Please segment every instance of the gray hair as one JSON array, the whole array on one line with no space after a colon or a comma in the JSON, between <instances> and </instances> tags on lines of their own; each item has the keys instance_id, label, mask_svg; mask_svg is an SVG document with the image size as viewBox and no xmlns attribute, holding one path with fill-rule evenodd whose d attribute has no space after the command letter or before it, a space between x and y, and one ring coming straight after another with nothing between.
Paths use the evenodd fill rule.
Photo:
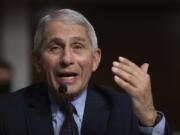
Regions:
<instances>
[{"instance_id":1,"label":"gray hair","mask_svg":"<svg viewBox=\"0 0 180 135\"><path fill-rule=\"evenodd\" d=\"M86 28L88 33L89 38L92 46L93 51L94 50L98 47L97 38L95 31L93 27L87 19L80 13L76 11L69 9L60 9L62 10L57 10L53 12L52 13L47 15L40 19L40 21L35 34L34 40L34 44L33 49L36 51L40 50L42 48L43 42L43 34L45 26L47 23L53 20L58 20L62 22L73 24L77 24L82 26Z\"/></svg>"}]
</instances>

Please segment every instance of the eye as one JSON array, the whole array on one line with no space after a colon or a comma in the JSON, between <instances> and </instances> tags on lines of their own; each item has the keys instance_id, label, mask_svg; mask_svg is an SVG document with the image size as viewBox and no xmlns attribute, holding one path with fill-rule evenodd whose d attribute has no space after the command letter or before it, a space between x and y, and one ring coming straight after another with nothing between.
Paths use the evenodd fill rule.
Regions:
<instances>
[{"instance_id":1,"label":"eye","mask_svg":"<svg viewBox=\"0 0 180 135\"><path fill-rule=\"evenodd\" d=\"M81 43L76 42L74 43L73 44L73 48L76 49L82 49L83 48L83 44Z\"/></svg>"},{"instance_id":2,"label":"eye","mask_svg":"<svg viewBox=\"0 0 180 135\"><path fill-rule=\"evenodd\" d=\"M48 50L53 53L59 53L61 51L61 47L57 45L51 45Z\"/></svg>"},{"instance_id":3,"label":"eye","mask_svg":"<svg viewBox=\"0 0 180 135\"><path fill-rule=\"evenodd\" d=\"M50 50L55 50L59 48L58 46L52 46L51 45Z\"/></svg>"}]
</instances>

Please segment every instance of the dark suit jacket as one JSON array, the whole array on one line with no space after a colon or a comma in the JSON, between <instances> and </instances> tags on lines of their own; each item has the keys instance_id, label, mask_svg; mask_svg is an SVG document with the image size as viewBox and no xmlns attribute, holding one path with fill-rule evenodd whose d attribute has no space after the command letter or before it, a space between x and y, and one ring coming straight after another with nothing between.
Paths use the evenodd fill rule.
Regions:
<instances>
[{"instance_id":1,"label":"dark suit jacket","mask_svg":"<svg viewBox=\"0 0 180 135\"><path fill-rule=\"evenodd\" d=\"M9 94L0 98L0 135L53 135L52 119L51 116L50 104L48 96L48 92L47 88L45 84L36 84L23 89L19 91L12 94ZM127 94L117 91L89 84L87 96L85 105L85 109L82 126L81 135L140 135L138 128L138 122L135 116L132 111L131 104L130 100ZM168 127L166 124L166 135L171 135Z\"/></svg>"}]
</instances>

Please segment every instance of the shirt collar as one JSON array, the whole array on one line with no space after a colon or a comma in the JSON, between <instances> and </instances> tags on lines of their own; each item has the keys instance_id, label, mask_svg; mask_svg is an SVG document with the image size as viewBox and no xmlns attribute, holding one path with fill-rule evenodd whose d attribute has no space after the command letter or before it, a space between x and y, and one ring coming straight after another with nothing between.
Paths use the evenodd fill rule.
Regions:
<instances>
[{"instance_id":1,"label":"shirt collar","mask_svg":"<svg viewBox=\"0 0 180 135\"><path fill-rule=\"evenodd\" d=\"M81 94L79 97L72 101L71 102L74 106L75 107L79 118L82 119L83 117L85 105L85 103L87 95L87 89L85 89ZM51 106L52 116L55 117L57 116L60 111L59 110L59 106L55 100L53 96L50 92L49 90L48 93L50 100Z\"/></svg>"},{"instance_id":2,"label":"shirt collar","mask_svg":"<svg viewBox=\"0 0 180 135\"><path fill-rule=\"evenodd\" d=\"M85 105L85 103L87 95L87 90L88 89L84 90L82 94L76 99L71 102L74 106L75 107L79 117L82 119L83 117Z\"/></svg>"}]
</instances>

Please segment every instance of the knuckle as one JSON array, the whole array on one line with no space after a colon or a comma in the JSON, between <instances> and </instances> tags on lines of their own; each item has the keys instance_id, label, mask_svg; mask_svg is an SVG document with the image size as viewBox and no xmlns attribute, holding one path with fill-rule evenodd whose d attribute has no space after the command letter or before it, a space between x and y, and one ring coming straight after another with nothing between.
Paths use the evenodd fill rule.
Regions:
<instances>
[{"instance_id":1,"label":"knuckle","mask_svg":"<svg viewBox=\"0 0 180 135\"><path fill-rule=\"evenodd\" d=\"M127 80L131 80L132 78L132 76L128 74L126 76Z\"/></svg>"}]
</instances>

